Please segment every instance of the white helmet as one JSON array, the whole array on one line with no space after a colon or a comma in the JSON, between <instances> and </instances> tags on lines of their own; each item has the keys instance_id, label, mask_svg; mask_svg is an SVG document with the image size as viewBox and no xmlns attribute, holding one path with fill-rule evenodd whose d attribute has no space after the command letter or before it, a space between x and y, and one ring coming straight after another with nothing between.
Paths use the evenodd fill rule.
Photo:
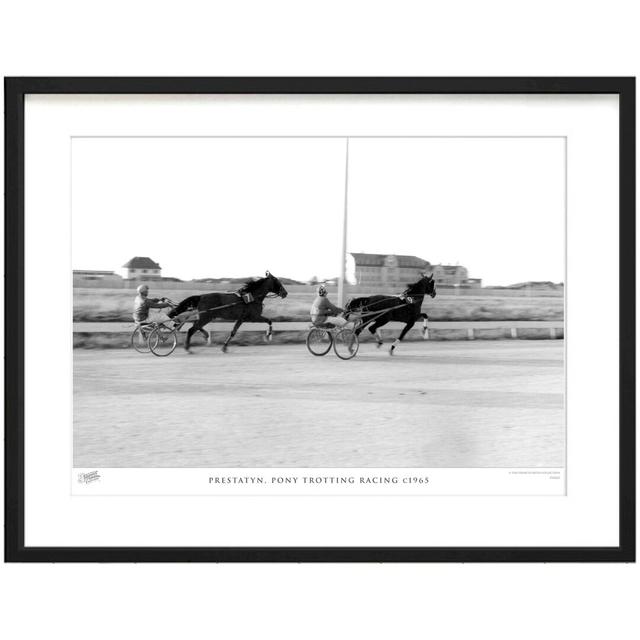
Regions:
<instances>
[{"instance_id":1,"label":"white helmet","mask_svg":"<svg viewBox=\"0 0 640 640\"><path fill-rule=\"evenodd\" d=\"M317 294L320 296L325 296L327 293L326 285L322 284L318 286L317 290Z\"/></svg>"},{"instance_id":2,"label":"white helmet","mask_svg":"<svg viewBox=\"0 0 640 640\"><path fill-rule=\"evenodd\" d=\"M142 284L137 287L137 293L140 294L144 293L148 293L149 288L148 285L144 284Z\"/></svg>"}]
</instances>

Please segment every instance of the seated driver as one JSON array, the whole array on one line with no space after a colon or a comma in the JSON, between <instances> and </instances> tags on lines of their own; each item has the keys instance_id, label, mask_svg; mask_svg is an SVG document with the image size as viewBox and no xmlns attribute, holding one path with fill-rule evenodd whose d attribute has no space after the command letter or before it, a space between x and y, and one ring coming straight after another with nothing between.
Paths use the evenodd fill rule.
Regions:
<instances>
[{"instance_id":1,"label":"seated driver","mask_svg":"<svg viewBox=\"0 0 640 640\"><path fill-rule=\"evenodd\" d=\"M134 302L133 320L137 324L144 324L148 323L149 310L152 308L165 308L173 306L163 298L148 298L149 289L148 285L143 284L137 287L137 295Z\"/></svg>"},{"instance_id":2,"label":"seated driver","mask_svg":"<svg viewBox=\"0 0 640 640\"><path fill-rule=\"evenodd\" d=\"M312 304L310 312L312 322L316 327L325 324L342 327L347 324L347 320L343 317L338 315L344 310L332 304L327 297L327 290L325 285L320 285L317 290L317 296Z\"/></svg>"}]
</instances>

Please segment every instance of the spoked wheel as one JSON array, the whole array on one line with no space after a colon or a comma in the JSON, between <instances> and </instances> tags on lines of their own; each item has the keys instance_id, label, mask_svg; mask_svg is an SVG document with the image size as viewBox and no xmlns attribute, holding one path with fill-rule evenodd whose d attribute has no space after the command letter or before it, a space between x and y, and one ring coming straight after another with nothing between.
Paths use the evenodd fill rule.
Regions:
<instances>
[{"instance_id":1,"label":"spoked wheel","mask_svg":"<svg viewBox=\"0 0 640 640\"><path fill-rule=\"evenodd\" d=\"M347 360L352 358L357 354L359 346L359 342L357 334L351 329L342 329L335 335L334 340L333 347L336 354L340 359Z\"/></svg>"},{"instance_id":2,"label":"spoked wheel","mask_svg":"<svg viewBox=\"0 0 640 640\"><path fill-rule=\"evenodd\" d=\"M140 353L149 353L150 349L149 347L148 338L153 328L145 325L141 325L136 327L131 336L131 344L136 351Z\"/></svg>"},{"instance_id":3,"label":"spoked wheel","mask_svg":"<svg viewBox=\"0 0 640 640\"><path fill-rule=\"evenodd\" d=\"M151 351L155 356L164 357L170 355L175 350L178 341L175 329L161 325L153 329L153 330L149 336L148 344Z\"/></svg>"},{"instance_id":4,"label":"spoked wheel","mask_svg":"<svg viewBox=\"0 0 640 640\"><path fill-rule=\"evenodd\" d=\"M306 340L306 344L309 351L316 356L322 356L328 353L331 348L333 340L332 334L328 330L321 328L314 328L309 331Z\"/></svg>"}]
</instances>

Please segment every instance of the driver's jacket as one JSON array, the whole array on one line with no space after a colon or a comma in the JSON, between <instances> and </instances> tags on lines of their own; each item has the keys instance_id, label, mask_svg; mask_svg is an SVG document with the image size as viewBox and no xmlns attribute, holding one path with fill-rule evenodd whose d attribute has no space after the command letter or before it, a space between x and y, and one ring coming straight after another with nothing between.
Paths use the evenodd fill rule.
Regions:
<instances>
[{"instance_id":1,"label":"driver's jacket","mask_svg":"<svg viewBox=\"0 0 640 640\"><path fill-rule=\"evenodd\" d=\"M342 312L342 309L332 304L326 296L318 296L315 299L311 307L310 313L311 315L311 319L314 324L318 324L326 321L327 317L336 315Z\"/></svg>"},{"instance_id":2,"label":"driver's jacket","mask_svg":"<svg viewBox=\"0 0 640 640\"><path fill-rule=\"evenodd\" d=\"M146 298L140 295L137 295L134 302L133 311L133 318L136 323L147 321L149 314L149 309L154 308L164 308L170 306L167 302L162 302L157 298Z\"/></svg>"}]
</instances>

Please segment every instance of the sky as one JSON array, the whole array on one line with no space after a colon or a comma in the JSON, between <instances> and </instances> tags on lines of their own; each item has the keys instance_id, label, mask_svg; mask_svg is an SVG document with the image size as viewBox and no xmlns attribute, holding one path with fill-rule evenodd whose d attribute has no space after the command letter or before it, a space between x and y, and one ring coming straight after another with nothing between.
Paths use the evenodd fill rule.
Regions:
<instances>
[{"instance_id":1,"label":"sky","mask_svg":"<svg viewBox=\"0 0 640 640\"><path fill-rule=\"evenodd\" d=\"M461 264L485 284L502 285L531 280L564 281L565 211L565 151L563 138L349 138L285 138L111 138L74 138L72 142L72 220L73 268L114 270L124 275L121 266L133 256L148 256L161 264L164 275L181 278L259 276L267 269L276 275L302 280L336 277L340 270L345 191L347 187L347 251L416 255L434 264Z\"/></svg>"}]
</instances>

